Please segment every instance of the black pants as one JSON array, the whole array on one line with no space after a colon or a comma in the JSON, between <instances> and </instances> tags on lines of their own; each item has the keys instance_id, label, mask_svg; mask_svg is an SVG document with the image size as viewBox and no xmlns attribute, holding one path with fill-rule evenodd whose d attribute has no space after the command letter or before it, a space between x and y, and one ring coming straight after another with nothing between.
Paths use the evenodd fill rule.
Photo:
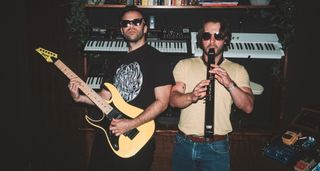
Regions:
<instances>
[{"instance_id":1,"label":"black pants","mask_svg":"<svg viewBox=\"0 0 320 171\"><path fill-rule=\"evenodd\" d=\"M129 158L122 158L116 155L112 150L109 145L105 136L102 132L98 130L96 134L92 149L90 162L89 167L89 171L150 171L151 169L155 147L155 141L152 137L147 144L135 155Z\"/></svg>"}]
</instances>

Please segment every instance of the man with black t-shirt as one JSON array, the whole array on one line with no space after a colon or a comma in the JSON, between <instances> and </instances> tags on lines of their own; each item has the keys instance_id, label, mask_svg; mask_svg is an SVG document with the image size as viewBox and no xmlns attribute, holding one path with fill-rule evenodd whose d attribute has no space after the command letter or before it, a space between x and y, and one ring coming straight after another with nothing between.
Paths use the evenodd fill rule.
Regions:
<instances>
[{"instance_id":1,"label":"man with black t-shirt","mask_svg":"<svg viewBox=\"0 0 320 171\"><path fill-rule=\"evenodd\" d=\"M169 99L170 90L174 81L170 67L165 61L161 53L152 47L146 44L147 24L142 12L136 6L127 6L121 16L120 27L121 32L129 45L128 53L124 57L114 73L113 80L113 84L118 90L125 101L130 104L144 110L140 115L132 119L113 119L109 128L112 133L118 136L143 124L154 119L167 108ZM128 170L132 171L137 170L142 171L151 170L154 148L154 140L152 137L143 148L135 155L129 158L122 158L116 155L107 144L105 135L99 130L96 135L91 155L90 170L98 171L101 170ZM79 83L70 79L69 88L71 95L75 102L79 102L93 105L92 101L85 95L80 95L78 89ZM99 93L103 99L110 99L111 93L107 90L103 88Z\"/></svg>"}]
</instances>

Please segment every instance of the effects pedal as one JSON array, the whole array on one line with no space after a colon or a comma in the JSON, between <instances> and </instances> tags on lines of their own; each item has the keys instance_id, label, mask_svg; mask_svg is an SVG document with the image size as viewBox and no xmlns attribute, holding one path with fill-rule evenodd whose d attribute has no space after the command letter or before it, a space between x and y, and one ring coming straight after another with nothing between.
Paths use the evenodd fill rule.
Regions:
<instances>
[{"instance_id":1,"label":"effects pedal","mask_svg":"<svg viewBox=\"0 0 320 171\"><path fill-rule=\"evenodd\" d=\"M296 171L308 171L316 165L316 163L314 159L306 158L302 160L300 160L295 164L294 169Z\"/></svg>"},{"instance_id":2,"label":"effects pedal","mask_svg":"<svg viewBox=\"0 0 320 171\"><path fill-rule=\"evenodd\" d=\"M284 144L291 145L292 145L303 135L300 133L296 133L292 131L286 131L282 136L282 140Z\"/></svg>"}]
</instances>

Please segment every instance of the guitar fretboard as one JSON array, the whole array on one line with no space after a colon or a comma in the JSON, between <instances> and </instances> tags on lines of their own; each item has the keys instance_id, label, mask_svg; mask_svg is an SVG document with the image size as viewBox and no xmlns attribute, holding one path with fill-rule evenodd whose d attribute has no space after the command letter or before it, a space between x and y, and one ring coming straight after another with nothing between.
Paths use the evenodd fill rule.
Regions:
<instances>
[{"instance_id":1,"label":"guitar fretboard","mask_svg":"<svg viewBox=\"0 0 320 171\"><path fill-rule=\"evenodd\" d=\"M69 68L60 60L58 60L53 64L55 64L57 68L63 72L69 79L76 79L80 84L79 88L83 93L89 97L89 99L93 101L93 103L97 105L101 111L106 114L110 113L113 109L107 102L92 89L79 77Z\"/></svg>"}]
</instances>

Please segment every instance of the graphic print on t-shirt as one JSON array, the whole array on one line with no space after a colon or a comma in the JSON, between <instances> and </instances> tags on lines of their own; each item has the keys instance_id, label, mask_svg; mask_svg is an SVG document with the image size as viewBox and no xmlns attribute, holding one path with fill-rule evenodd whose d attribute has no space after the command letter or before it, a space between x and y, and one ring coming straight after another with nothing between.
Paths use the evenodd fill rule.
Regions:
<instances>
[{"instance_id":1,"label":"graphic print on t-shirt","mask_svg":"<svg viewBox=\"0 0 320 171\"><path fill-rule=\"evenodd\" d=\"M132 100L136 98L139 93L140 92L143 81L143 75L140 69L140 64L139 66L138 62L134 62L127 65L122 65L118 68L114 77L114 86L117 87L117 88L120 93L122 97L126 102L130 102Z\"/></svg>"}]
</instances>

